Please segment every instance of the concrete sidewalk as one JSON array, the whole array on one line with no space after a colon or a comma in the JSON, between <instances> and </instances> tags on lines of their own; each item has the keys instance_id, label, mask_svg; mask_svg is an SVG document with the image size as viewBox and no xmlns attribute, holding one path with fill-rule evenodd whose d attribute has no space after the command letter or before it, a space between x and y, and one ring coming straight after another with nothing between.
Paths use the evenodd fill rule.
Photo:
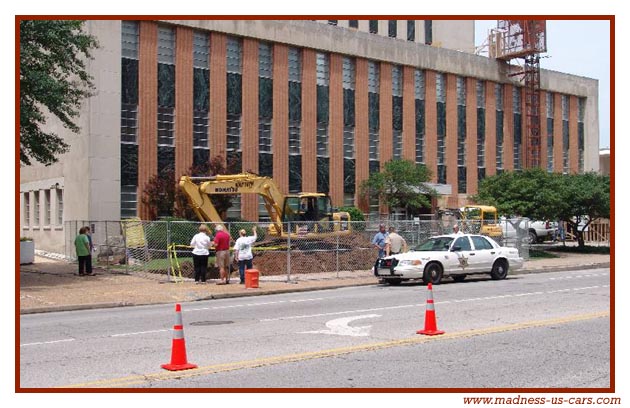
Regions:
<instances>
[{"instance_id":1,"label":"concrete sidewalk","mask_svg":"<svg viewBox=\"0 0 630 408\"><path fill-rule=\"evenodd\" d=\"M212 299L327 289L350 286L374 285L378 282L369 270L365 271L321 273L304 275L291 275L291 281L287 283L287 276L261 276L259 288L246 288L238 283L238 273L232 274L232 283L228 285L216 285L216 280L210 280L206 285L197 285L190 279L177 283L169 282L167 276L136 272L129 274L97 268L93 269L96 275L83 277L78 276L76 263L69 263L36 256L34 264L20 265L20 314L126 306L183 302ZM610 267L610 255L560 254L559 258L534 259L526 262L523 269L509 273L513 275L517 274Z\"/></svg>"}]
</instances>

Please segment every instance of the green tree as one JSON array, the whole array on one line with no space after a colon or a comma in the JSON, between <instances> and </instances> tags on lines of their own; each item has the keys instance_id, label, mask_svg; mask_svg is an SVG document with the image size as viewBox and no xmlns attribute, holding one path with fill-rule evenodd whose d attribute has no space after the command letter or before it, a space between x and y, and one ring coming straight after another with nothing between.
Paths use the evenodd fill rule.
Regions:
<instances>
[{"instance_id":1,"label":"green tree","mask_svg":"<svg viewBox=\"0 0 630 408\"><path fill-rule=\"evenodd\" d=\"M431 204L430 197L436 194L435 190L426 184L430 179L431 175L429 170L423 164L417 164L408 160L392 160L384 164L384 168L381 172L371 174L369 178L363 181L360 187L361 194L368 196L378 196L389 208L404 208L408 214L415 214L423 208L430 208Z\"/></svg>"},{"instance_id":2,"label":"green tree","mask_svg":"<svg viewBox=\"0 0 630 408\"><path fill-rule=\"evenodd\" d=\"M549 173L540 169L531 169L520 172L505 172L501 174L485 178L480 184L478 193L473 199L480 204L494 205L500 213L509 216L517 215L536 220L559 220L567 222L575 234L580 247L584 246L583 232L594 219L610 217L610 178L596 173L574 174L566 175L555 173ZM578 228L581 223L582 227Z\"/></svg>"},{"instance_id":3,"label":"green tree","mask_svg":"<svg viewBox=\"0 0 630 408\"><path fill-rule=\"evenodd\" d=\"M58 161L57 156L68 151L69 146L58 134L43 129L49 115L56 116L65 127L76 134L81 130L74 121L79 115L82 100L92 95L94 87L92 80L86 69L86 61L92 58L91 51L98 46L97 39L83 32L84 21L72 20L20 20L20 163L29 166L33 160L49 165Z\"/></svg>"}]
</instances>

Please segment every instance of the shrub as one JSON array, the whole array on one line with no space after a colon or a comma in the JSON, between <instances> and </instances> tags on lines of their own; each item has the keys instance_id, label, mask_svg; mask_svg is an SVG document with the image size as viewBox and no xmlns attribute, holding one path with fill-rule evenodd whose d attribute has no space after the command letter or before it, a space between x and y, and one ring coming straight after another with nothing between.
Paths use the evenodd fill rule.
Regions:
<instances>
[{"instance_id":1,"label":"shrub","mask_svg":"<svg viewBox=\"0 0 630 408\"><path fill-rule=\"evenodd\" d=\"M241 229L245 229L248 236L253 235L252 228L253 226L257 226L257 241L261 241L265 239L266 235L266 228L261 228L258 224L254 222L248 221L238 218L227 218L224 222L229 230L228 232L233 239L235 240L239 238L239 232Z\"/></svg>"},{"instance_id":2,"label":"shrub","mask_svg":"<svg viewBox=\"0 0 630 408\"><path fill-rule=\"evenodd\" d=\"M365 230L365 222L364 224L365 218L363 212L359 208L352 206L347 207L343 207L339 208L339 211L344 212L348 212L350 216L351 222L351 228L356 231L361 231Z\"/></svg>"}]
</instances>

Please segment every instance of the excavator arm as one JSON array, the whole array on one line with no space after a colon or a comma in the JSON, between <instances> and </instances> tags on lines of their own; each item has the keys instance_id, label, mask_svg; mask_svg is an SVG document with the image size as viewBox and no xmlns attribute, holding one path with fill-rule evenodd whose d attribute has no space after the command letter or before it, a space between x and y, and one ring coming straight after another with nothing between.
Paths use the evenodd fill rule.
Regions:
<instances>
[{"instance_id":1,"label":"excavator arm","mask_svg":"<svg viewBox=\"0 0 630 408\"><path fill-rule=\"evenodd\" d=\"M199 219L216 223L223 223L209 197L218 194L258 194L263 198L265 206L278 235L282 234L282 206L284 202L284 196L272 179L248 173L242 173L233 175L220 175L209 177L196 177L182 176L180 180L180 187L187 195L192 207ZM200 180L200 184L194 182Z\"/></svg>"}]
</instances>

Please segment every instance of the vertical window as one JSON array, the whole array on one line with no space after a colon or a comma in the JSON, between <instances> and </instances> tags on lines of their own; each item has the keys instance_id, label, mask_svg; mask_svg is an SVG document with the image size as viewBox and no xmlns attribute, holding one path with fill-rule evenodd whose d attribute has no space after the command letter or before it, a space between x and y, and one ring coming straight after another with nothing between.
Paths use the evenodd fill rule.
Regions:
<instances>
[{"instance_id":1,"label":"vertical window","mask_svg":"<svg viewBox=\"0 0 630 408\"><path fill-rule=\"evenodd\" d=\"M553 130L554 126L554 101L553 94L547 91L546 96L546 109L547 146L547 172L553 172L554 166L554 156L553 152L554 144Z\"/></svg>"},{"instance_id":2,"label":"vertical window","mask_svg":"<svg viewBox=\"0 0 630 408\"><path fill-rule=\"evenodd\" d=\"M462 77L457 77L456 90L457 88L457 152L458 156L457 160L458 170L458 193L466 193L467 187L466 149L466 79Z\"/></svg>"},{"instance_id":3,"label":"vertical window","mask_svg":"<svg viewBox=\"0 0 630 408\"><path fill-rule=\"evenodd\" d=\"M63 225L63 190L61 189L56 189L56 200L57 204L56 225Z\"/></svg>"},{"instance_id":4,"label":"vertical window","mask_svg":"<svg viewBox=\"0 0 630 408\"><path fill-rule=\"evenodd\" d=\"M380 140L379 131L380 121L379 117L380 101L379 89L380 87L380 67L379 63L372 61L368 61L368 121L369 143L369 171L370 175L380 171ZM378 217L379 213L379 198L372 194L369 198L369 212L371 217Z\"/></svg>"},{"instance_id":5,"label":"vertical window","mask_svg":"<svg viewBox=\"0 0 630 408\"><path fill-rule=\"evenodd\" d=\"M369 20L369 32L375 34L379 33L378 32L378 20Z\"/></svg>"},{"instance_id":6,"label":"vertical window","mask_svg":"<svg viewBox=\"0 0 630 408\"><path fill-rule=\"evenodd\" d=\"M226 48L227 106L226 129L227 142L226 147L226 154L228 171L237 173L242 171L241 150L242 88L242 60L243 56L242 43L240 38L232 37L227 37ZM241 195L234 195L232 201L232 205L227 211L227 216L231 218L240 218L241 208Z\"/></svg>"},{"instance_id":7,"label":"vertical window","mask_svg":"<svg viewBox=\"0 0 630 408\"><path fill-rule=\"evenodd\" d=\"M290 47L288 54L288 76L289 82L288 86L289 92L288 104L289 118L289 192L293 193L300 192L302 188L301 141L301 97L302 59L301 50L296 48Z\"/></svg>"},{"instance_id":8,"label":"vertical window","mask_svg":"<svg viewBox=\"0 0 630 408\"><path fill-rule=\"evenodd\" d=\"M415 20L407 20L407 40L410 41L415 42Z\"/></svg>"},{"instance_id":9,"label":"vertical window","mask_svg":"<svg viewBox=\"0 0 630 408\"><path fill-rule=\"evenodd\" d=\"M158 173L158 177L167 177L168 174L174 172L175 160L174 125L175 99L175 32L173 28L160 26L158 29L158 45L157 49L158 57L158 72L157 91L158 95L157 130L157 151ZM157 216L168 215L166 212Z\"/></svg>"},{"instance_id":10,"label":"vertical window","mask_svg":"<svg viewBox=\"0 0 630 408\"><path fill-rule=\"evenodd\" d=\"M210 79L209 62L210 47L208 34L203 32L195 32L193 35L193 164L196 176L206 175L209 168L210 156L208 136L209 134L209 83Z\"/></svg>"},{"instance_id":11,"label":"vertical window","mask_svg":"<svg viewBox=\"0 0 630 408\"><path fill-rule=\"evenodd\" d=\"M349 22L349 27L352 28L356 28L354 29L358 28L358 20L348 20Z\"/></svg>"},{"instance_id":12,"label":"vertical window","mask_svg":"<svg viewBox=\"0 0 630 408\"><path fill-rule=\"evenodd\" d=\"M403 71L401 66L396 65L392 67L392 124L393 146L393 159L402 159L402 135L403 113Z\"/></svg>"},{"instance_id":13,"label":"vertical window","mask_svg":"<svg viewBox=\"0 0 630 408\"><path fill-rule=\"evenodd\" d=\"M316 72L317 94L317 190L320 192L329 192L329 99L329 85L330 75L329 58L328 54L322 53L316 53Z\"/></svg>"},{"instance_id":14,"label":"vertical window","mask_svg":"<svg viewBox=\"0 0 630 408\"><path fill-rule=\"evenodd\" d=\"M344 205L349 206L354 206L355 184L355 101L355 87L356 81L355 66L355 62L353 58L343 57L342 73L344 122L344 134L343 138L344 148Z\"/></svg>"},{"instance_id":15,"label":"vertical window","mask_svg":"<svg viewBox=\"0 0 630 408\"><path fill-rule=\"evenodd\" d=\"M584 124L585 116L585 112L586 98L579 98L578 101L578 172L583 174L584 170L584 161L585 139L585 128Z\"/></svg>"},{"instance_id":16,"label":"vertical window","mask_svg":"<svg viewBox=\"0 0 630 408\"><path fill-rule=\"evenodd\" d=\"M446 136L446 79L444 73L436 73L436 82L437 128L437 179L439 184L446 184L447 180L446 179L446 148L445 144Z\"/></svg>"},{"instance_id":17,"label":"vertical window","mask_svg":"<svg viewBox=\"0 0 630 408\"><path fill-rule=\"evenodd\" d=\"M563 174L569 174L569 99L568 95L561 95L562 119L562 124L563 158Z\"/></svg>"},{"instance_id":18,"label":"vertical window","mask_svg":"<svg viewBox=\"0 0 630 408\"><path fill-rule=\"evenodd\" d=\"M273 157L272 153L273 141L272 123L273 111L273 49L271 45L267 43L259 43L259 120L259 167L258 171L260 175L273 177ZM260 217L269 217L266 211L259 211Z\"/></svg>"},{"instance_id":19,"label":"vertical window","mask_svg":"<svg viewBox=\"0 0 630 408\"><path fill-rule=\"evenodd\" d=\"M477 120L477 167L478 183L485 178L485 110L486 102L485 93L486 87L484 81L478 80L476 84Z\"/></svg>"},{"instance_id":20,"label":"vertical window","mask_svg":"<svg viewBox=\"0 0 630 408\"><path fill-rule=\"evenodd\" d=\"M44 223L43 225L47 226L51 225L51 191L52 190L48 189L44 191Z\"/></svg>"},{"instance_id":21,"label":"vertical window","mask_svg":"<svg viewBox=\"0 0 630 408\"><path fill-rule=\"evenodd\" d=\"M337 26L336 25L338 24L338 20L328 20L328 24L331 25Z\"/></svg>"},{"instance_id":22,"label":"vertical window","mask_svg":"<svg viewBox=\"0 0 630 408\"><path fill-rule=\"evenodd\" d=\"M425 36L425 44L430 45L431 45L433 41L432 39L433 35L432 20L424 20Z\"/></svg>"},{"instance_id":23,"label":"vertical window","mask_svg":"<svg viewBox=\"0 0 630 408\"><path fill-rule=\"evenodd\" d=\"M30 202L31 204L30 197L30 192L27 192L23 193L23 206L24 222L24 226L27 227L31 225L31 215Z\"/></svg>"},{"instance_id":24,"label":"vertical window","mask_svg":"<svg viewBox=\"0 0 630 408\"><path fill-rule=\"evenodd\" d=\"M522 163L521 159L522 155L522 112L521 93L521 89L517 87L513 87L513 128L513 152L514 170L522 170Z\"/></svg>"},{"instance_id":25,"label":"vertical window","mask_svg":"<svg viewBox=\"0 0 630 408\"><path fill-rule=\"evenodd\" d=\"M425 139L425 82L424 71L416 69L414 75L415 107L415 129L416 163L424 163Z\"/></svg>"},{"instance_id":26,"label":"vertical window","mask_svg":"<svg viewBox=\"0 0 630 408\"><path fill-rule=\"evenodd\" d=\"M391 38L396 38L397 36L397 20L388 20L388 36Z\"/></svg>"},{"instance_id":27,"label":"vertical window","mask_svg":"<svg viewBox=\"0 0 630 408\"><path fill-rule=\"evenodd\" d=\"M504 133L503 129L504 119L503 113L504 107L503 103L504 101L503 95L504 93L504 89L502 84L495 84L496 115L496 165L497 175L503 171L503 153L504 149L503 142Z\"/></svg>"},{"instance_id":28,"label":"vertical window","mask_svg":"<svg viewBox=\"0 0 630 408\"><path fill-rule=\"evenodd\" d=\"M138 70L139 30L138 23L134 21L121 21L121 28L121 147L121 176L120 215L122 219L137 216L137 199L138 169L137 165L138 153L137 137L138 109ZM59 224L62 222L60 217Z\"/></svg>"},{"instance_id":29,"label":"vertical window","mask_svg":"<svg viewBox=\"0 0 630 408\"><path fill-rule=\"evenodd\" d=\"M34 191L34 225L39 227L40 223L40 192L41 191L38 190Z\"/></svg>"}]
</instances>

